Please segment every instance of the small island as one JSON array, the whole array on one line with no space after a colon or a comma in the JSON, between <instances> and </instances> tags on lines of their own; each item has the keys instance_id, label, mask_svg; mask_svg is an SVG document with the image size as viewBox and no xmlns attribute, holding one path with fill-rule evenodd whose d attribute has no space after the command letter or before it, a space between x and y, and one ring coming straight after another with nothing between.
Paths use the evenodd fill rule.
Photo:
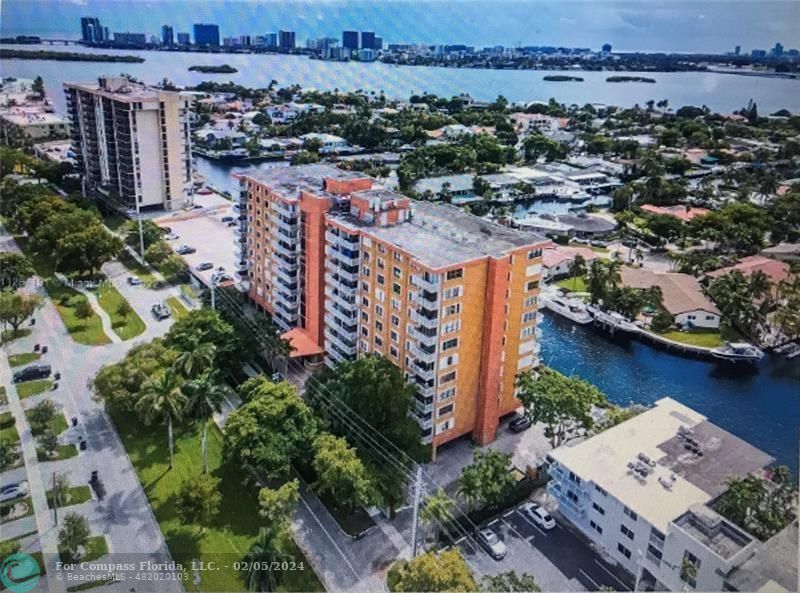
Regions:
<instances>
[{"instance_id":1,"label":"small island","mask_svg":"<svg viewBox=\"0 0 800 593\"><path fill-rule=\"evenodd\" d=\"M8 49L4 48L0 50L0 59L54 60L59 61L104 62L140 63L146 61L142 57L130 55L116 55L70 52L51 51L43 50L28 50Z\"/></svg>"},{"instance_id":2,"label":"small island","mask_svg":"<svg viewBox=\"0 0 800 593\"><path fill-rule=\"evenodd\" d=\"M621 82L633 82L652 83L656 83L656 80L651 78L638 76L611 76L606 79L606 82L620 83Z\"/></svg>"},{"instance_id":3,"label":"small island","mask_svg":"<svg viewBox=\"0 0 800 593\"><path fill-rule=\"evenodd\" d=\"M543 77L543 81L566 82L583 82L584 80L582 77L565 75L547 75Z\"/></svg>"},{"instance_id":4,"label":"small island","mask_svg":"<svg viewBox=\"0 0 800 593\"><path fill-rule=\"evenodd\" d=\"M205 73L211 73L226 74L235 73L239 70L227 64L222 65L196 65L189 67L189 71Z\"/></svg>"}]
</instances>

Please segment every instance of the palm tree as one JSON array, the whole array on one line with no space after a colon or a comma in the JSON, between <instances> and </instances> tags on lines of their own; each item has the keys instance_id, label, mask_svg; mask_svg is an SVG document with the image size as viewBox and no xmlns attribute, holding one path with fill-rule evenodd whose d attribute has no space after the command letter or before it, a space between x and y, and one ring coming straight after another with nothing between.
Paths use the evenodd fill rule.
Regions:
<instances>
[{"instance_id":1,"label":"palm tree","mask_svg":"<svg viewBox=\"0 0 800 593\"><path fill-rule=\"evenodd\" d=\"M426 501L424 506L420 510L420 519L425 523L431 525L435 525L436 531L436 542L438 545L441 526L447 522L452 516L451 511L454 505L454 503L441 488L436 493L430 496Z\"/></svg>"},{"instance_id":2,"label":"palm tree","mask_svg":"<svg viewBox=\"0 0 800 593\"><path fill-rule=\"evenodd\" d=\"M244 558L244 562L249 568L245 576L245 583L249 591L270 592L276 590L275 572L269 569L276 556L277 533L272 529L262 527L255 541Z\"/></svg>"},{"instance_id":3,"label":"palm tree","mask_svg":"<svg viewBox=\"0 0 800 593\"><path fill-rule=\"evenodd\" d=\"M208 342L200 343L194 341L189 349L181 352L175 362L175 370L187 379L192 379L199 376L214 364L216 350L216 346L212 343Z\"/></svg>"},{"instance_id":4,"label":"palm tree","mask_svg":"<svg viewBox=\"0 0 800 593\"><path fill-rule=\"evenodd\" d=\"M166 422L168 429L169 453L169 469L173 468L174 445L173 438L173 423L181 419L186 399L181 390L180 378L173 369L169 369L163 373L145 382L142 388L141 397L136 406L137 411L143 418L145 423L149 425L155 420L160 419Z\"/></svg>"},{"instance_id":5,"label":"palm tree","mask_svg":"<svg viewBox=\"0 0 800 593\"><path fill-rule=\"evenodd\" d=\"M619 259L613 259L606 262L607 272L607 283L613 286L618 285L621 281L621 275L620 271L622 267L623 262Z\"/></svg>"},{"instance_id":6,"label":"palm tree","mask_svg":"<svg viewBox=\"0 0 800 593\"><path fill-rule=\"evenodd\" d=\"M590 299L593 304L597 304L605 295L608 282L608 269L601 260L597 259L592 261L588 269L586 279L586 284L590 295Z\"/></svg>"},{"instance_id":7,"label":"palm tree","mask_svg":"<svg viewBox=\"0 0 800 593\"><path fill-rule=\"evenodd\" d=\"M185 416L202 425L202 439L201 443L202 457L202 472L207 474L207 428L208 422L215 412L221 412L221 405L227 393L227 389L221 382L218 370L208 370L200 376L187 382L181 390L186 397Z\"/></svg>"},{"instance_id":8,"label":"palm tree","mask_svg":"<svg viewBox=\"0 0 800 593\"><path fill-rule=\"evenodd\" d=\"M570 264L569 267L569 272L573 281L573 290L576 290L578 276L586 274L586 262L583 256L579 254L577 254Z\"/></svg>"}]
</instances>

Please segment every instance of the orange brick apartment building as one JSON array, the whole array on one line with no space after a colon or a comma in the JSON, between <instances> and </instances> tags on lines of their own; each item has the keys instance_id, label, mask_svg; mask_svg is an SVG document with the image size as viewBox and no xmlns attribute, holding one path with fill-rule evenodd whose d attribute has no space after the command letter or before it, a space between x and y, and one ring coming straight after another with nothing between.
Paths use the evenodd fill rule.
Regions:
<instances>
[{"instance_id":1,"label":"orange brick apartment building","mask_svg":"<svg viewBox=\"0 0 800 593\"><path fill-rule=\"evenodd\" d=\"M370 353L380 353L402 369L418 390L414 412L426 441L439 445L468 433L482 445L495 439L499 419L521 405L514 395L516 374L538 366L538 298L543 238L487 222L452 206L413 201L403 195L373 186L373 178L323 165L278 168L241 177L239 256L249 275L251 300L272 315L278 325L321 353L329 365Z\"/></svg>"}]
</instances>

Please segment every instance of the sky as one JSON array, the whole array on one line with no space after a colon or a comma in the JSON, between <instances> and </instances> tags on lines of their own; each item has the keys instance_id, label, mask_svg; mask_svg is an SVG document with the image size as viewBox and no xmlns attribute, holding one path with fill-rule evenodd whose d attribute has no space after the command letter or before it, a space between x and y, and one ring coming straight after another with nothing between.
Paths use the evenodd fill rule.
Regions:
<instances>
[{"instance_id":1,"label":"sky","mask_svg":"<svg viewBox=\"0 0 800 593\"><path fill-rule=\"evenodd\" d=\"M172 24L176 31L191 31L192 22L213 22L220 25L221 37L263 33L280 29L297 30L298 41L321 36L340 37L342 29L374 30L387 43L465 43L471 45L546 45L599 48L606 41L619 50L709 52L722 53L740 44L744 52L754 48L769 49L778 41L787 48L800 46L800 0L628 0L427 0L423 1L393 0L3 0L0 6L0 30L4 36L26 34L75 38L80 35L80 16L96 16L112 31L128 31L158 34L162 24Z\"/></svg>"}]
</instances>

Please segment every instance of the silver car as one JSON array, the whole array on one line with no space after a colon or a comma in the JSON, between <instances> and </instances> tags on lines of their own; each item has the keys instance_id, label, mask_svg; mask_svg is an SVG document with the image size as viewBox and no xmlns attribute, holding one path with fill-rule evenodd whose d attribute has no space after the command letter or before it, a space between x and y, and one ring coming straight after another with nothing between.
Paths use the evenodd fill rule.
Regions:
<instances>
[{"instance_id":1,"label":"silver car","mask_svg":"<svg viewBox=\"0 0 800 593\"><path fill-rule=\"evenodd\" d=\"M478 530L478 540L482 547L491 555L493 559L498 561L503 559L506 555L507 551L506 545L504 543L497 535L494 531L487 527L485 527Z\"/></svg>"},{"instance_id":2,"label":"silver car","mask_svg":"<svg viewBox=\"0 0 800 593\"><path fill-rule=\"evenodd\" d=\"M28 494L29 490L27 481L7 485L0 488L0 502L4 502L9 501L26 496Z\"/></svg>"}]
</instances>

